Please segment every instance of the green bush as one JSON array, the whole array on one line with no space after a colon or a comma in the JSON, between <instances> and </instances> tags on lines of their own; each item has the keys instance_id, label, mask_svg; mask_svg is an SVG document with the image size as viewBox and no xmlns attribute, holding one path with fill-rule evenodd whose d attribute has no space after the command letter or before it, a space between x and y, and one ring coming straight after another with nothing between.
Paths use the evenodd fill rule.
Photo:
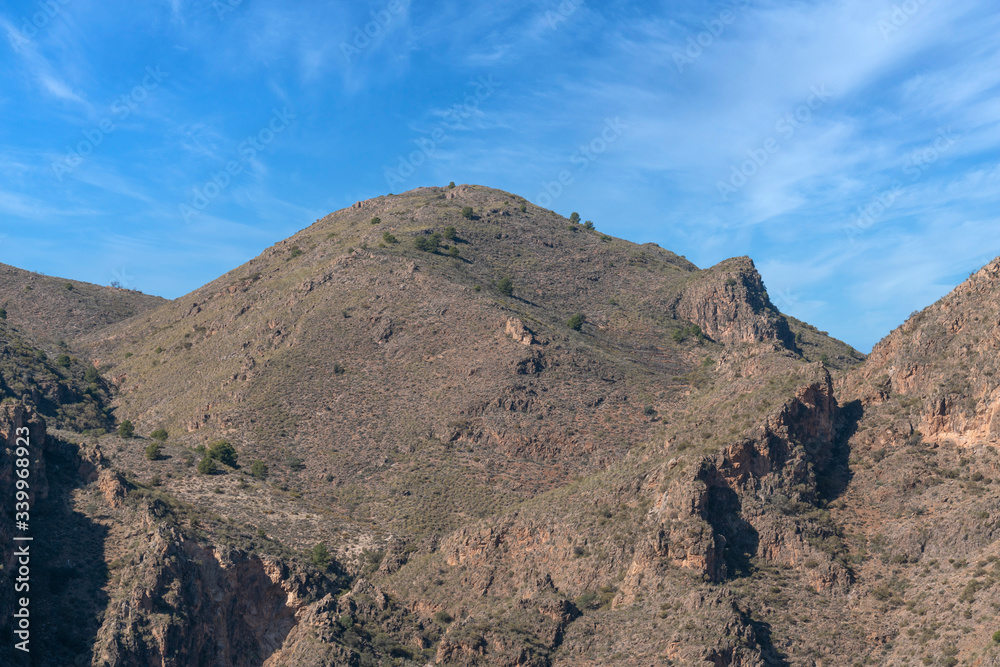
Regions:
<instances>
[{"instance_id":1,"label":"green bush","mask_svg":"<svg viewBox=\"0 0 1000 667\"><path fill-rule=\"evenodd\" d=\"M0 320L6 320L7 318L7 312L5 308L0 308Z\"/></svg>"},{"instance_id":2,"label":"green bush","mask_svg":"<svg viewBox=\"0 0 1000 667\"><path fill-rule=\"evenodd\" d=\"M578 313L569 318L567 322L567 327L573 330L580 331L585 320L583 313Z\"/></svg>"},{"instance_id":3,"label":"green bush","mask_svg":"<svg viewBox=\"0 0 1000 667\"><path fill-rule=\"evenodd\" d=\"M511 296L514 291L514 285L512 279L508 277L503 277L497 282L496 286L497 290L504 296Z\"/></svg>"},{"instance_id":4,"label":"green bush","mask_svg":"<svg viewBox=\"0 0 1000 667\"><path fill-rule=\"evenodd\" d=\"M125 420L118 426L117 433L119 437L127 439L134 437L135 433L135 429L133 423L129 420Z\"/></svg>"},{"instance_id":5,"label":"green bush","mask_svg":"<svg viewBox=\"0 0 1000 667\"><path fill-rule=\"evenodd\" d=\"M383 233L383 240L387 243L394 244L398 242L395 236L388 232Z\"/></svg>"},{"instance_id":6,"label":"green bush","mask_svg":"<svg viewBox=\"0 0 1000 667\"><path fill-rule=\"evenodd\" d=\"M449 248L448 253L449 256L457 258L460 254L458 248L454 246L453 246Z\"/></svg>"},{"instance_id":7,"label":"green bush","mask_svg":"<svg viewBox=\"0 0 1000 667\"><path fill-rule=\"evenodd\" d=\"M297 246L292 246L290 256L292 258L297 258L305 253Z\"/></svg>"},{"instance_id":8,"label":"green bush","mask_svg":"<svg viewBox=\"0 0 1000 667\"><path fill-rule=\"evenodd\" d=\"M153 461L159 460L162 452L162 446L159 442L155 442L148 445L145 450L145 456L148 460Z\"/></svg>"},{"instance_id":9,"label":"green bush","mask_svg":"<svg viewBox=\"0 0 1000 667\"><path fill-rule=\"evenodd\" d=\"M262 460L254 460L251 465L250 474L255 478L259 480L263 480L267 478L268 474L268 467Z\"/></svg>"},{"instance_id":10,"label":"green bush","mask_svg":"<svg viewBox=\"0 0 1000 667\"><path fill-rule=\"evenodd\" d=\"M992 635L992 639L994 643L1000 644L1000 630L998 630Z\"/></svg>"},{"instance_id":11,"label":"green bush","mask_svg":"<svg viewBox=\"0 0 1000 667\"><path fill-rule=\"evenodd\" d=\"M576 212L572 212L570 217L569 219L571 223L575 224L579 224L580 220L580 215Z\"/></svg>"},{"instance_id":12,"label":"green bush","mask_svg":"<svg viewBox=\"0 0 1000 667\"><path fill-rule=\"evenodd\" d=\"M462 208L461 214L463 218L469 219L473 219L474 215L473 208L467 206Z\"/></svg>"},{"instance_id":13,"label":"green bush","mask_svg":"<svg viewBox=\"0 0 1000 667\"><path fill-rule=\"evenodd\" d=\"M372 217L369 224L376 225L381 223L381 219L378 217Z\"/></svg>"},{"instance_id":14,"label":"green bush","mask_svg":"<svg viewBox=\"0 0 1000 667\"><path fill-rule=\"evenodd\" d=\"M56 360L57 365L66 368L70 366L72 361L69 355L65 354L60 354Z\"/></svg>"},{"instance_id":15,"label":"green bush","mask_svg":"<svg viewBox=\"0 0 1000 667\"><path fill-rule=\"evenodd\" d=\"M584 224L584 228L588 230L594 230L595 226L593 222L588 220Z\"/></svg>"},{"instance_id":16,"label":"green bush","mask_svg":"<svg viewBox=\"0 0 1000 667\"><path fill-rule=\"evenodd\" d=\"M216 461L206 455L199 463L197 467L198 474L208 475L212 475L216 473L218 469Z\"/></svg>"},{"instance_id":17,"label":"green bush","mask_svg":"<svg viewBox=\"0 0 1000 667\"><path fill-rule=\"evenodd\" d=\"M228 441L224 440L220 440L210 445L207 451L207 457L218 461L223 464L233 468L238 468L238 456L236 451Z\"/></svg>"},{"instance_id":18,"label":"green bush","mask_svg":"<svg viewBox=\"0 0 1000 667\"><path fill-rule=\"evenodd\" d=\"M434 614L434 620L440 624L447 625L453 622L453 617L445 611L441 610Z\"/></svg>"},{"instance_id":19,"label":"green bush","mask_svg":"<svg viewBox=\"0 0 1000 667\"><path fill-rule=\"evenodd\" d=\"M160 428L153 431L150 435L150 437L156 440L162 441L166 441L168 438L168 433L164 428Z\"/></svg>"},{"instance_id":20,"label":"green bush","mask_svg":"<svg viewBox=\"0 0 1000 667\"><path fill-rule=\"evenodd\" d=\"M84 373L84 377L85 381L89 383L93 383L97 382L100 377L100 375L97 369L90 365L88 365Z\"/></svg>"},{"instance_id":21,"label":"green bush","mask_svg":"<svg viewBox=\"0 0 1000 667\"><path fill-rule=\"evenodd\" d=\"M446 239L453 240L457 237L457 232L456 228L452 226L447 226L444 231L443 236Z\"/></svg>"},{"instance_id":22,"label":"green bush","mask_svg":"<svg viewBox=\"0 0 1000 667\"><path fill-rule=\"evenodd\" d=\"M448 186L449 189L452 189L456 187L455 182L453 181L451 181Z\"/></svg>"},{"instance_id":23,"label":"green bush","mask_svg":"<svg viewBox=\"0 0 1000 667\"><path fill-rule=\"evenodd\" d=\"M426 252L433 253L437 251L440 245L441 235L438 233L432 233L434 234L418 236L414 238L414 247L418 250Z\"/></svg>"},{"instance_id":24,"label":"green bush","mask_svg":"<svg viewBox=\"0 0 1000 667\"><path fill-rule=\"evenodd\" d=\"M518 208L522 213L527 211L527 206L524 204L520 204Z\"/></svg>"},{"instance_id":25,"label":"green bush","mask_svg":"<svg viewBox=\"0 0 1000 667\"><path fill-rule=\"evenodd\" d=\"M310 555L310 562L318 569L322 571L327 571L332 559L326 546L324 543L318 543L313 548Z\"/></svg>"},{"instance_id":26,"label":"green bush","mask_svg":"<svg viewBox=\"0 0 1000 667\"><path fill-rule=\"evenodd\" d=\"M612 237L606 234L602 234L599 239L603 242L610 242L612 239Z\"/></svg>"}]
</instances>

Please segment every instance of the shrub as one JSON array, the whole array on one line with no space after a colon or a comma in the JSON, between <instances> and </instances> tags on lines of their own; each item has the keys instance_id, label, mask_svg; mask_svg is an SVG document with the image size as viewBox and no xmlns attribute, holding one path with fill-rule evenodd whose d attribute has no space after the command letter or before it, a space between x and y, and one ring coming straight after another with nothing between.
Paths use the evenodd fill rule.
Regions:
<instances>
[{"instance_id":1,"label":"shrub","mask_svg":"<svg viewBox=\"0 0 1000 667\"><path fill-rule=\"evenodd\" d=\"M290 256L292 258L297 258L305 253L297 246L292 246Z\"/></svg>"},{"instance_id":2,"label":"shrub","mask_svg":"<svg viewBox=\"0 0 1000 667\"><path fill-rule=\"evenodd\" d=\"M84 373L84 378L86 382L90 383L94 383L98 381L100 375L97 369L92 366L88 365Z\"/></svg>"},{"instance_id":3,"label":"shrub","mask_svg":"<svg viewBox=\"0 0 1000 667\"><path fill-rule=\"evenodd\" d=\"M524 205L523 203L519 205L519 210L522 212L526 212L527 208L525 204Z\"/></svg>"},{"instance_id":4,"label":"shrub","mask_svg":"<svg viewBox=\"0 0 1000 667\"><path fill-rule=\"evenodd\" d=\"M448 251L448 255L452 257L459 257L459 251L457 247L453 246L451 247L450 247Z\"/></svg>"},{"instance_id":5,"label":"shrub","mask_svg":"<svg viewBox=\"0 0 1000 667\"><path fill-rule=\"evenodd\" d=\"M168 438L168 433L164 428L160 428L153 431L150 435L150 437L156 440L162 441L166 441Z\"/></svg>"},{"instance_id":6,"label":"shrub","mask_svg":"<svg viewBox=\"0 0 1000 667\"><path fill-rule=\"evenodd\" d=\"M198 473L204 475L212 475L216 473L218 469L215 460L206 455L198 464L197 469Z\"/></svg>"},{"instance_id":7,"label":"shrub","mask_svg":"<svg viewBox=\"0 0 1000 667\"><path fill-rule=\"evenodd\" d=\"M117 432L118 436L122 438L128 439L134 437L135 433L135 429L133 423L129 420L124 420L119 426Z\"/></svg>"},{"instance_id":8,"label":"shrub","mask_svg":"<svg viewBox=\"0 0 1000 667\"><path fill-rule=\"evenodd\" d=\"M340 375L346 373L346 368L342 366L339 362L335 362L332 369L335 375Z\"/></svg>"},{"instance_id":9,"label":"shrub","mask_svg":"<svg viewBox=\"0 0 1000 667\"><path fill-rule=\"evenodd\" d=\"M572 212L570 217L569 219L571 223L575 224L579 224L580 220L580 215L576 212Z\"/></svg>"},{"instance_id":10,"label":"shrub","mask_svg":"<svg viewBox=\"0 0 1000 667\"><path fill-rule=\"evenodd\" d=\"M223 464L233 468L239 467L237 462L238 456L236 451L228 441L224 440L220 440L210 445L207 451L207 457L218 461Z\"/></svg>"},{"instance_id":11,"label":"shrub","mask_svg":"<svg viewBox=\"0 0 1000 667\"><path fill-rule=\"evenodd\" d=\"M439 233L435 233L428 236L419 236L414 238L414 247L419 250L432 253L437 251L440 244L441 236Z\"/></svg>"},{"instance_id":12,"label":"shrub","mask_svg":"<svg viewBox=\"0 0 1000 667\"><path fill-rule=\"evenodd\" d=\"M297 470L301 468L303 464L303 459L293 455L289 455L285 460L287 467L292 470Z\"/></svg>"},{"instance_id":13,"label":"shrub","mask_svg":"<svg viewBox=\"0 0 1000 667\"><path fill-rule=\"evenodd\" d=\"M452 240L456 238L457 234L456 228L452 226L447 226L444 231L443 236L446 239Z\"/></svg>"},{"instance_id":14,"label":"shrub","mask_svg":"<svg viewBox=\"0 0 1000 667\"><path fill-rule=\"evenodd\" d=\"M643 413L647 416L652 416L656 414L657 412L653 406L649 405L648 405L644 407Z\"/></svg>"},{"instance_id":15,"label":"shrub","mask_svg":"<svg viewBox=\"0 0 1000 667\"><path fill-rule=\"evenodd\" d=\"M434 620L439 623L443 625L447 625L453 622L453 617L445 611L441 610L434 614Z\"/></svg>"},{"instance_id":16,"label":"shrub","mask_svg":"<svg viewBox=\"0 0 1000 667\"><path fill-rule=\"evenodd\" d=\"M56 363L60 366L66 368L70 366L72 361L68 354L60 354L57 358Z\"/></svg>"},{"instance_id":17,"label":"shrub","mask_svg":"<svg viewBox=\"0 0 1000 667\"><path fill-rule=\"evenodd\" d=\"M497 282L496 286L497 290L504 296L511 296L514 291L514 284L510 277L503 277Z\"/></svg>"},{"instance_id":18,"label":"shrub","mask_svg":"<svg viewBox=\"0 0 1000 667\"><path fill-rule=\"evenodd\" d=\"M467 206L462 208L461 214L463 218L469 219L473 219L474 215L473 208Z\"/></svg>"},{"instance_id":19,"label":"shrub","mask_svg":"<svg viewBox=\"0 0 1000 667\"><path fill-rule=\"evenodd\" d=\"M481 290L481 286L477 285L476 284L473 288L473 291L476 292L480 292Z\"/></svg>"},{"instance_id":20,"label":"shrub","mask_svg":"<svg viewBox=\"0 0 1000 667\"><path fill-rule=\"evenodd\" d=\"M455 182L453 181L451 181L448 186L449 189L452 189L456 187Z\"/></svg>"},{"instance_id":21,"label":"shrub","mask_svg":"<svg viewBox=\"0 0 1000 667\"><path fill-rule=\"evenodd\" d=\"M1000 644L1000 630L998 630L992 635L992 639L994 643Z\"/></svg>"},{"instance_id":22,"label":"shrub","mask_svg":"<svg viewBox=\"0 0 1000 667\"><path fill-rule=\"evenodd\" d=\"M153 461L159 460L162 452L162 446L159 442L155 442L148 445L145 450L145 456L148 460Z\"/></svg>"},{"instance_id":23,"label":"shrub","mask_svg":"<svg viewBox=\"0 0 1000 667\"><path fill-rule=\"evenodd\" d=\"M580 331L585 320L583 313L578 313L569 318L567 322L567 327L573 330Z\"/></svg>"},{"instance_id":24,"label":"shrub","mask_svg":"<svg viewBox=\"0 0 1000 667\"><path fill-rule=\"evenodd\" d=\"M588 220L584 224L584 228L588 230L594 230L595 226L593 222Z\"/></svg>"},{"instance_id":25,"label":"shrub","mask_svg":"<svg viewBox=\"0 0 1000 667\"><path fill-rule=\"evenodd\" d=\"M600 239L603 242L610 242L612 239L612 237L606 234L601 234Z\"/></svg>"},{"instance_id":26,"label":"shrub","mask_svg":"<svg viewBox=\"0 0 1000 667\"><path fill-rule=\"evenodd\" d=\"M154 349L154 353L159 354L163 352L164 350L164 348L160 346L158 346Z\"/></svg>"},{"instance_id":27,"label":"shrub","mask_svg":"<svg viewBox=\"0 0 1000 667\"><path fill-rule=\"evenodd\" d=\"M267 478L268 474L268 467L262 460L254 460L251 465L250 474L255 478L259 480L263 480Z\"/></svg>"},{"instance_id":28,"label":"shrub","mask_svg":"<svg viewBox=\"0 0 1000 667\"><path fill-rule=\"evenodd\" d=\"M7 318L7 312L5 308L0 308L0 320L6 320Z\"/></svg>"},{"instance_id":29,"label":"shrub","mask_svg":"<svg viewBox=\"0 0 1000 667\"><path fill-rule=\"evenodd\" d=\"M381 219L378 217L372 217L369 224L376 225L381 223Z\"/></svg>"},{"instance_id":30,"label":"shrub","mask_svg":"<svg viewBox=\"0 0 1000 667\"><path fill-rule=\"evenodd\" d=\"M398 242L395 236L388 232L383 233L383 240L387 243L394 244Z\"/></svg>"},{"instance_id":31,"label":"shrub","mask_svg":"<svg viewBox=\"0 0 1000 667\"><path fill-rule=\"evenodd\" d=\"M328 568L332 559L327 548L324 543L318 543L313 548L310 555L310 561L314 566L322 571L326 571Z\"/></svg>"}]
</instances>

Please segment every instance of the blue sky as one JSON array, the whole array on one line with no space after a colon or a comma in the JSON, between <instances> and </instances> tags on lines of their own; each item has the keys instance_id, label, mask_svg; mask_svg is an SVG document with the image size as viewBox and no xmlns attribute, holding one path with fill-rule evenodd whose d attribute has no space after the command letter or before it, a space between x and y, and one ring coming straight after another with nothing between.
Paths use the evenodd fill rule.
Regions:
<instances>
[{"instance_id":1,"label":"blue sky","mask_svg":"<svg viewBox=\"0 0 1000 667\"><path fill-rule=\"evenodd\" d=\"M168 0L139 3L39 0L4 3L0 19L0 263L103 284L113 281L171 298L183 295L332 211L369 197L452 181L478 183L515 192L565 215L575 210L608 233L669 248L703 267L743 253L754 258L778 307L866 351L914 310L930 304L1000 252L1000 40L1000 13L992 0L829 1L635 2L309 2L258 0Z\"/></svg>"}]
</instances>

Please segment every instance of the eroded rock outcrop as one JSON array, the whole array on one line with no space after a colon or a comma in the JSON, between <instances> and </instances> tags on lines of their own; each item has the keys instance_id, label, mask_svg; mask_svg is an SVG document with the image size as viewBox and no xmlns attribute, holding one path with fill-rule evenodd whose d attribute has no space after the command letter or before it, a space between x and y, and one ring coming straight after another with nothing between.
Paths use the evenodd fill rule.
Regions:
<instances>
[{"instance_id":1,"label":"eroded rock outcrop","mask_svg":"<svg viewBox=\"0 0 1000 667\"><path fill-rule=\"evenodd\" d=\"M762 280L750 257L740 257L727 260L703 272L687 286L676 306L676 315L698 325L709 338L727 344L771 342L794 350L794 338L785 319L770 302Z\"/></svg>"}]
</instances>

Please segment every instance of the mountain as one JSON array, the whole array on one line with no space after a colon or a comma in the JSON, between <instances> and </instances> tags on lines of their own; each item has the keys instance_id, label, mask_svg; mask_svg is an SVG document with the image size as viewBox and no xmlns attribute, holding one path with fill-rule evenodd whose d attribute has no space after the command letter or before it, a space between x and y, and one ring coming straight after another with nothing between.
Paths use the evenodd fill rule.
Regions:
<instances>
[{"instance_id":1,"label":"mountain","mask_svg":"<svg viewBox=\"0 0 1000 667\"><path fill-rule=\"evenodd\" d=\"M60 341L66 342L107 325L129 318L165 302L162 298L143 294L133 290L100 286L78 281L52 277L0 264L0 316L40 342L51 344Z\"/></svg>"},{"instance_id":2,"label":"mountain","mask_svg":"<svg viewBox=\"0 0 1000 667\"><path fill-rule=\"evenodd\" d=\"M95 380L104 427L57 417L66 406L20 387L7 391L0 427L12 456L14 427L29 423L45 454L38 461L39 544L48 551L37 575L51 609L72 608L82 623L46 625L36 664L147 665L713 665L998 664L995 615L1000 567L1000 463L995 446L997 327L1000 322L1000 259L888 336L868 357L775 309L751 259L741 256L703 270L664 248L618 240L498 190L462 184L379 197L331 214L217 280L176 301L154 304L118 321L89 322L67 341L69 367L50 364L14 326L0 355L12 369L34 363L29 376L38 387ZM104 433L126 419L136 424L135 439ZM14 481L0 475L0 494Z\"/></svg>"}]
</instances>

